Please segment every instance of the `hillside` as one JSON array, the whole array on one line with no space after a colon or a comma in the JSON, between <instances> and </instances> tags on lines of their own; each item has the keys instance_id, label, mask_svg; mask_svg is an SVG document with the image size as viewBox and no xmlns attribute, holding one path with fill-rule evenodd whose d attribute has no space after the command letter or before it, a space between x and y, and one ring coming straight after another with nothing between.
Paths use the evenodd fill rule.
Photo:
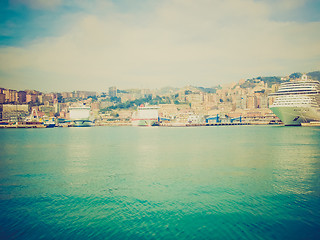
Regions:
<instances>
[{"instance_id":1,"label":"hillside","mask_svg":"<svg viewBox=\"0 0 320 240\"><path fill-rule=\"evenodd\" d=\"M307 73L308 76L315 80L319 80L320 82L320 71L313 71L315 72L311 72Z\"/></svg>"}]
</instances>

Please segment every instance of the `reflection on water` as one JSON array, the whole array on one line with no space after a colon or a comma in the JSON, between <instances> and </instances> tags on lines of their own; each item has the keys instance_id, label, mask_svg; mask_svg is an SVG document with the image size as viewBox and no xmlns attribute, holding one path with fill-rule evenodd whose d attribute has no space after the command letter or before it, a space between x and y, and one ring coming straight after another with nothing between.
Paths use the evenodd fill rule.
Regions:
<instances>
[{"instance_id":1,"label":"reflection on water","mask_svg":"<svg viewBox=\"0 0 320 240\"><path fill-rule=\"evenodd\" d=\"M163 128L103 127L79 129L75 128L43 129L3 129L0 134L0 238L5 239L86 239L90 238L103 239L317 239L320 235L320 213L319 208L320 192L319 175L320 161L320 128L300 128L261 126L236 126L234 127Z\"/></svg>"}]
</instances>

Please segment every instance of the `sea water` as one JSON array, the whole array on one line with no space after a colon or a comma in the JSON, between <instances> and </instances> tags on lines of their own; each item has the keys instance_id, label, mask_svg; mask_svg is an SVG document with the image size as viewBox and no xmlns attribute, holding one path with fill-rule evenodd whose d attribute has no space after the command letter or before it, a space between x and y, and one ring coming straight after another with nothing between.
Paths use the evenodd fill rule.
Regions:
<instances>
[{"instance_id":1,"label":"sea water","mask_svg":"<svg viewBox=\"0 0 320 240\"><path fill-rule=\"evenodd\" d=\"M320 128L312 127L250 126L220 126L218 127L179 127L175 128L155 127L102 127L80 128L28 129L0 129L0 239L222 239L320 239Z\"/></svg>"}]
</instances>

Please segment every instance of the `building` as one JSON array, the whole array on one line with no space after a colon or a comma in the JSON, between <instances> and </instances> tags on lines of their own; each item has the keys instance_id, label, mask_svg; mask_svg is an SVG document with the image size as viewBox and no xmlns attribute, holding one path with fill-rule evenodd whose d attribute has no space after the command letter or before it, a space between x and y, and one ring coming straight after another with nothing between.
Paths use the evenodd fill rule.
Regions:
<instances>
[{"instance_id":1,"label":"building","mask_svg":"<svg viewBox=\"0 0 320 240\"><path fill-rule=\"evenodd\" d=\"M19 121L24 120L25 117L29 115L29 106L26 104L20 105L8 104L4 104L3 107L2 119L10 121L10 120L15 121Z\"/></svg>"},{"instance_id":2,"label":"building","mask_svg":"<svg viewBox=\"0 0 320 240\"><path fill-rule=\"evenodd\" d=\"M245 95L238 95L236 98L236 108L239 109L246 109L247 107L247 96Z\"/></svg>"},{"instance_id":3,"label":"building","mask_svg":"<svg viewBox=\"0 0 320 240\"><path fill-rule=\"evenodd\" d=\"M39 105L39 110L44 113L46 114L44 115L50 116L54 116L54 115L56 111L54 106L42 105L40 107Z\"/></svg>"},{"instance_id":4,"label":"building","mask_svg":"<svg viewBox=\"0 0 320 240\"><path fill-rule=\"evenodd\" d=\"M18 98L18 94L16 90L7 89L3 89L2 91L4 95L5 93L5 102L8 103L13 103L17 102Z\"/></svg>"},{"instance_id":5,"label":"building","mask_svg":"<svg viewBox=\"0 0 320 240\"><path fill-rule=\"evenodd\" d=\"M249 109L253 109L257 108L258 104L257 103L257 97L254 95L251 95L247 96L247 108Z\"/></svg>"},{"instance_id":6,"label":"building","mask_svg":"<svg viewBox=\"0 0 320 240\"><path fill-rule=\"evenodd\" d=\"M6 103L4 102L6 101L5 94L4 93L0 93L0 104Z\"/></svg>"},{"instance_id":7,"label":"building","mask_svg":"<svg viewBox=\"0 0 320 240\"><path fill-rule=\"evenodd\" d=\"M18 101L20 104L25 103L26 103L26 97L27 93L24 91L19 91L18 94Z\"/></svg>"},{"instance_id":8,"label":"building","mask_svg":"<svg viewBox=\"0 0 320 240\"><path fill-rule=\"evenodd\" d=\"M33 93L30 93L26 94L26 102L29 103L36 103L37 99L37 95Z\"/></svg>"},{"instance_id":9,"label":"building","mask_svg":"<svg viewBox=\"0 0 320 240\"><path fill-rule=\"evenodd\" d=\"M97 94L96 92L90 91L77 91L73 93L74 97L83 98L88 98L90 96L96 96Z\"/></svg>"},{"instance_id":10,"label":"building","mask_svg":"<svg viewBox=\"0 0 320 240\"><path fill-rule=\"evenodd\" d=\"M262 95L258 96L258 108L268 108L269 104L268 106L268 97L265 95Z\"/></svg>"},{"instance_id":11,"label":"building","mask_svg":"<svg viewBox=\"0 0 320 240\"><path fill-rule=\"evenodd\" d=\"M109 96L112 97L117 97L117 88L114 86L113 86L109 88Z\"/></svg>"}]
</instances>

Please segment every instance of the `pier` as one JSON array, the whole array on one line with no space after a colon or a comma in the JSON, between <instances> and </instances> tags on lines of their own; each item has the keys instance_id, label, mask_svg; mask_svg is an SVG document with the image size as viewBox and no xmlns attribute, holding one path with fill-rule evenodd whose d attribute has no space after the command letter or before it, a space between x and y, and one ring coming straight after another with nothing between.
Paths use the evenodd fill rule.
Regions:
<instances>
[{"instance_id":1,"label":"pier","mask_svg":"<svg viewBox=\"0 0 320 240\"><path fill-rule=\"evenodd\" d=\"M39 124L32 125L30 124L15 124L11 125L0 125L0 128L46 128L46 126L42 124L41 125Z\"/></svg>"},{"instance_id":2,"label":"pier","mask_svg":"<svg viewBox=\"0 0 320 240\"><path fill-rule=\"evenodd\" d=\"M225 123L160 123L159 126L162 127L192 127L209 126L231 126L248 125L254 125L250 123L238 123L240 122L234 123L227 122Z\"/></svg>"}]
</instances>

